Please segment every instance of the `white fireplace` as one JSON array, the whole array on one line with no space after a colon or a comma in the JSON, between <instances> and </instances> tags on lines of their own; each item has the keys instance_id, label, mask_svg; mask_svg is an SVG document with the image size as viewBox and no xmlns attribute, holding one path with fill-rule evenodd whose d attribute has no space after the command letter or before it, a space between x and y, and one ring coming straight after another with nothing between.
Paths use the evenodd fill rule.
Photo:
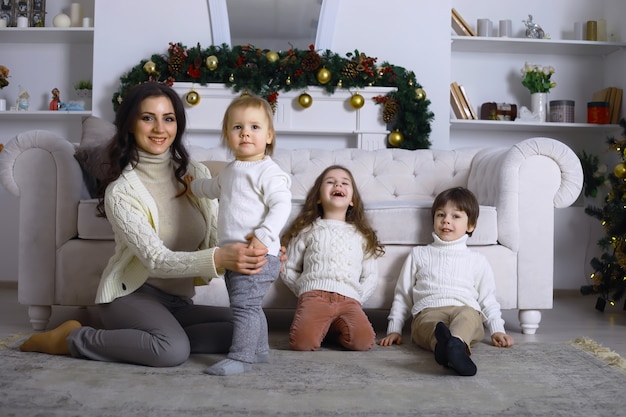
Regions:
<instances>
[{"instance_id":1,"label":"white fireplace","mask_svg":"<svg viewBox=\"0 0 626 417\"><path fill-rule=\"evenodd\" d=\"M357 148L372 150L386 148L386 138L389 132L385 123L382 119L382 109L372 98L376 96L383 96L394 89L390 87L369 87L350 90L336 89L334 94L329 94L321 87L308 87L306 91L313 99L311 107L304 108L299 105L298 98L305 90L283 92L279 93L274 120L278 148L290 149L309 148L334 149L347 148ZM200 102L194 106L187 105L187 140L191 145L212 146L220 146L221 123L225 110L231 101L242 92L236 93L223 84L210 84L204 87L198 84L177 82L172 88L183 98L192 89L200 95ZM365 105L357 110L350 105L350 97L357 92L365 98Z\"/></svg>"}]
</instances>

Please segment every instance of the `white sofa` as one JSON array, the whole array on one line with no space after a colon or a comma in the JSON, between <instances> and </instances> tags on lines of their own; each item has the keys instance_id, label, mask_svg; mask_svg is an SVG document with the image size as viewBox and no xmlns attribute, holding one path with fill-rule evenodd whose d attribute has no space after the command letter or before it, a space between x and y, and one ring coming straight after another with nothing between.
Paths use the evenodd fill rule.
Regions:
<instances>
[{"instance_id":1,"label":"white sofa","mask_svg":"<svg viewBox=\"0 0 626 417\"><path fill-rule=\"evenodd\" d=\"M435 195L451 186L466 186L475 193L482 208L476 230L468 242L471 248L486 255L495 272L498 299L503 309L517 309L522 331L527 334L534 334L541 320L541 310L552 308L553 296L554 208L570 206L579 195L583 181L581 165L575 153L563 143L547 138L531 138L507 148L440 150L418 150L384 149L369 151L356 149L328 150L307 149L275 151L274 160L293 177L294 214L317 175L328 165L338 163L351 170L365 202L368 214L387 252L379 261L380 281L376 292L365 304L365 309L388 309L391 304L394 285L403 261L412 246L431 242L430 206ZM95 216L96 200L90 198L81 168L74 155L79 146L49 132L40 130L22 133L11 140L0 154L0 182L13 194L19 197L18 299L20 303L27 305L31 323L35 330L45 329L53 306L92 306L101 272L113 250L112 232L107 221ZM264 306L269 309L293 309L297 301L281 281L277 281L265 298ZM228 300L223 280L215 278L209 286L199 287L196 303L227 305ZM224 148L190 147L192 158L202 161L216 161L228 159ZM81 147L87 146L91 136L102 133L85 130Z\"/></svg>"}]
</instances>

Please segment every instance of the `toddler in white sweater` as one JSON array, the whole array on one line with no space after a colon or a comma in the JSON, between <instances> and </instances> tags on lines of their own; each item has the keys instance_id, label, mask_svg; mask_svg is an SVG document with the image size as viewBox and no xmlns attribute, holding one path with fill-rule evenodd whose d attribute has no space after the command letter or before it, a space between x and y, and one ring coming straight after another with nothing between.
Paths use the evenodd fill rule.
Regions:
<instances>
[{"instance_id":1,"label":"toddler in white sweater","mask_svg":"<svg viewBox=\"0 0 626 417\"><path fill-rule=\"evenodd\" d=\"M192 195L220 200L220 209L218 215L218 237L220 246L238 242L250 241L250 247L268 249L267 262L260 273L253 275L242 274L228 269L224 276L229 295L230 306L233 313L233 339L227 358L207 368L205 372L212 375L228 375L239 374L249 370L252 363L269 362L268 330L266 318L262 308L262 300L273 281L278 278L280 267L280 233L286 222L291 210L291 177L271 159L275 138L271 106L265 99L251 95L244 95L232 101L225 113L222 128L222 137L236 158L225 166L216 178L195 180L190 183Z\"/></svg>"}]
</instances>

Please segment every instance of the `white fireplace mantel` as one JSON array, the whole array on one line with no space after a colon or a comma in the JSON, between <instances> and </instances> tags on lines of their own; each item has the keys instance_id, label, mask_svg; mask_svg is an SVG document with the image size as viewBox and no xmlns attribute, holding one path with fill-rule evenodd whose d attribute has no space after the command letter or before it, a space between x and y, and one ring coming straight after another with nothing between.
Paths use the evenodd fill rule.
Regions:
<instances>
[{"instance_id":1,"label":"white fireplace mantel","mask_svg":"<svg viewBox=\"0 0 626 417\"><path fill-rule=\"evenodd\" d=\"M376 104L372 97L386 94L394 89L390 87L368 87L350 90L336 89L334 94L329 94L321 87L307 87L306 91L313 98L312 105L308 108L302 108L298 103L298 98L305 90L283 92L279 93L274 120L277 139L277 146L290 149L307 148L335 149L340 148L357 148L372 150L386 148L386 138L389 132L382 118L382 107ZM190 143L205 146L219 146L222 120L225 110L232 100L239 95L223 84L210 84L203 86L198 84L177 82L172 88L183 98L192 89L200 95L200 102L194 106L187 105L187 138ZM357 110L350 106L350 97L357 92L365 98L365 105Z\"/></svg>"}]
</instances>

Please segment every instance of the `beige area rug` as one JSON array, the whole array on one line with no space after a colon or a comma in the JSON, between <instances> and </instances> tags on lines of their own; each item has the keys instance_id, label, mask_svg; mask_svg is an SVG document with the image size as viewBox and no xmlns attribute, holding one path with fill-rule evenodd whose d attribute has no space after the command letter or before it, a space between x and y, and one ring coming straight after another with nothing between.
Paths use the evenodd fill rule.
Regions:
<instances>
[{"instance_id":1,"label":"beige area rug","mask_svg":"<svg viewBox=\"0 0 626 417\"><path fill-rule=\"evenodd\" d=\"M624 415L623 395L626 384L626 367L622 358L589 339L578 339L568 344L524 343L505 350L480 343L474 350L473 358L479 368L475 377L460 377L435 363L433 355L410 344L385 348L377 346L370 352L347 352L327 347L317 352L296 352L288 350L285 334L271 333L272 363L255 366L249 374L227 377L208 376L202 373L204 368L223 357L219 355L195 355L180 367L159 369L122 364L106 363L33 353L22 353L16 348L26 335L18 335L0 341L0 416L33 417L114 417L259 416L285 417L298 416L428 416L499 417L540 416L595 417Z\"/></svg>"}]
</instances>

